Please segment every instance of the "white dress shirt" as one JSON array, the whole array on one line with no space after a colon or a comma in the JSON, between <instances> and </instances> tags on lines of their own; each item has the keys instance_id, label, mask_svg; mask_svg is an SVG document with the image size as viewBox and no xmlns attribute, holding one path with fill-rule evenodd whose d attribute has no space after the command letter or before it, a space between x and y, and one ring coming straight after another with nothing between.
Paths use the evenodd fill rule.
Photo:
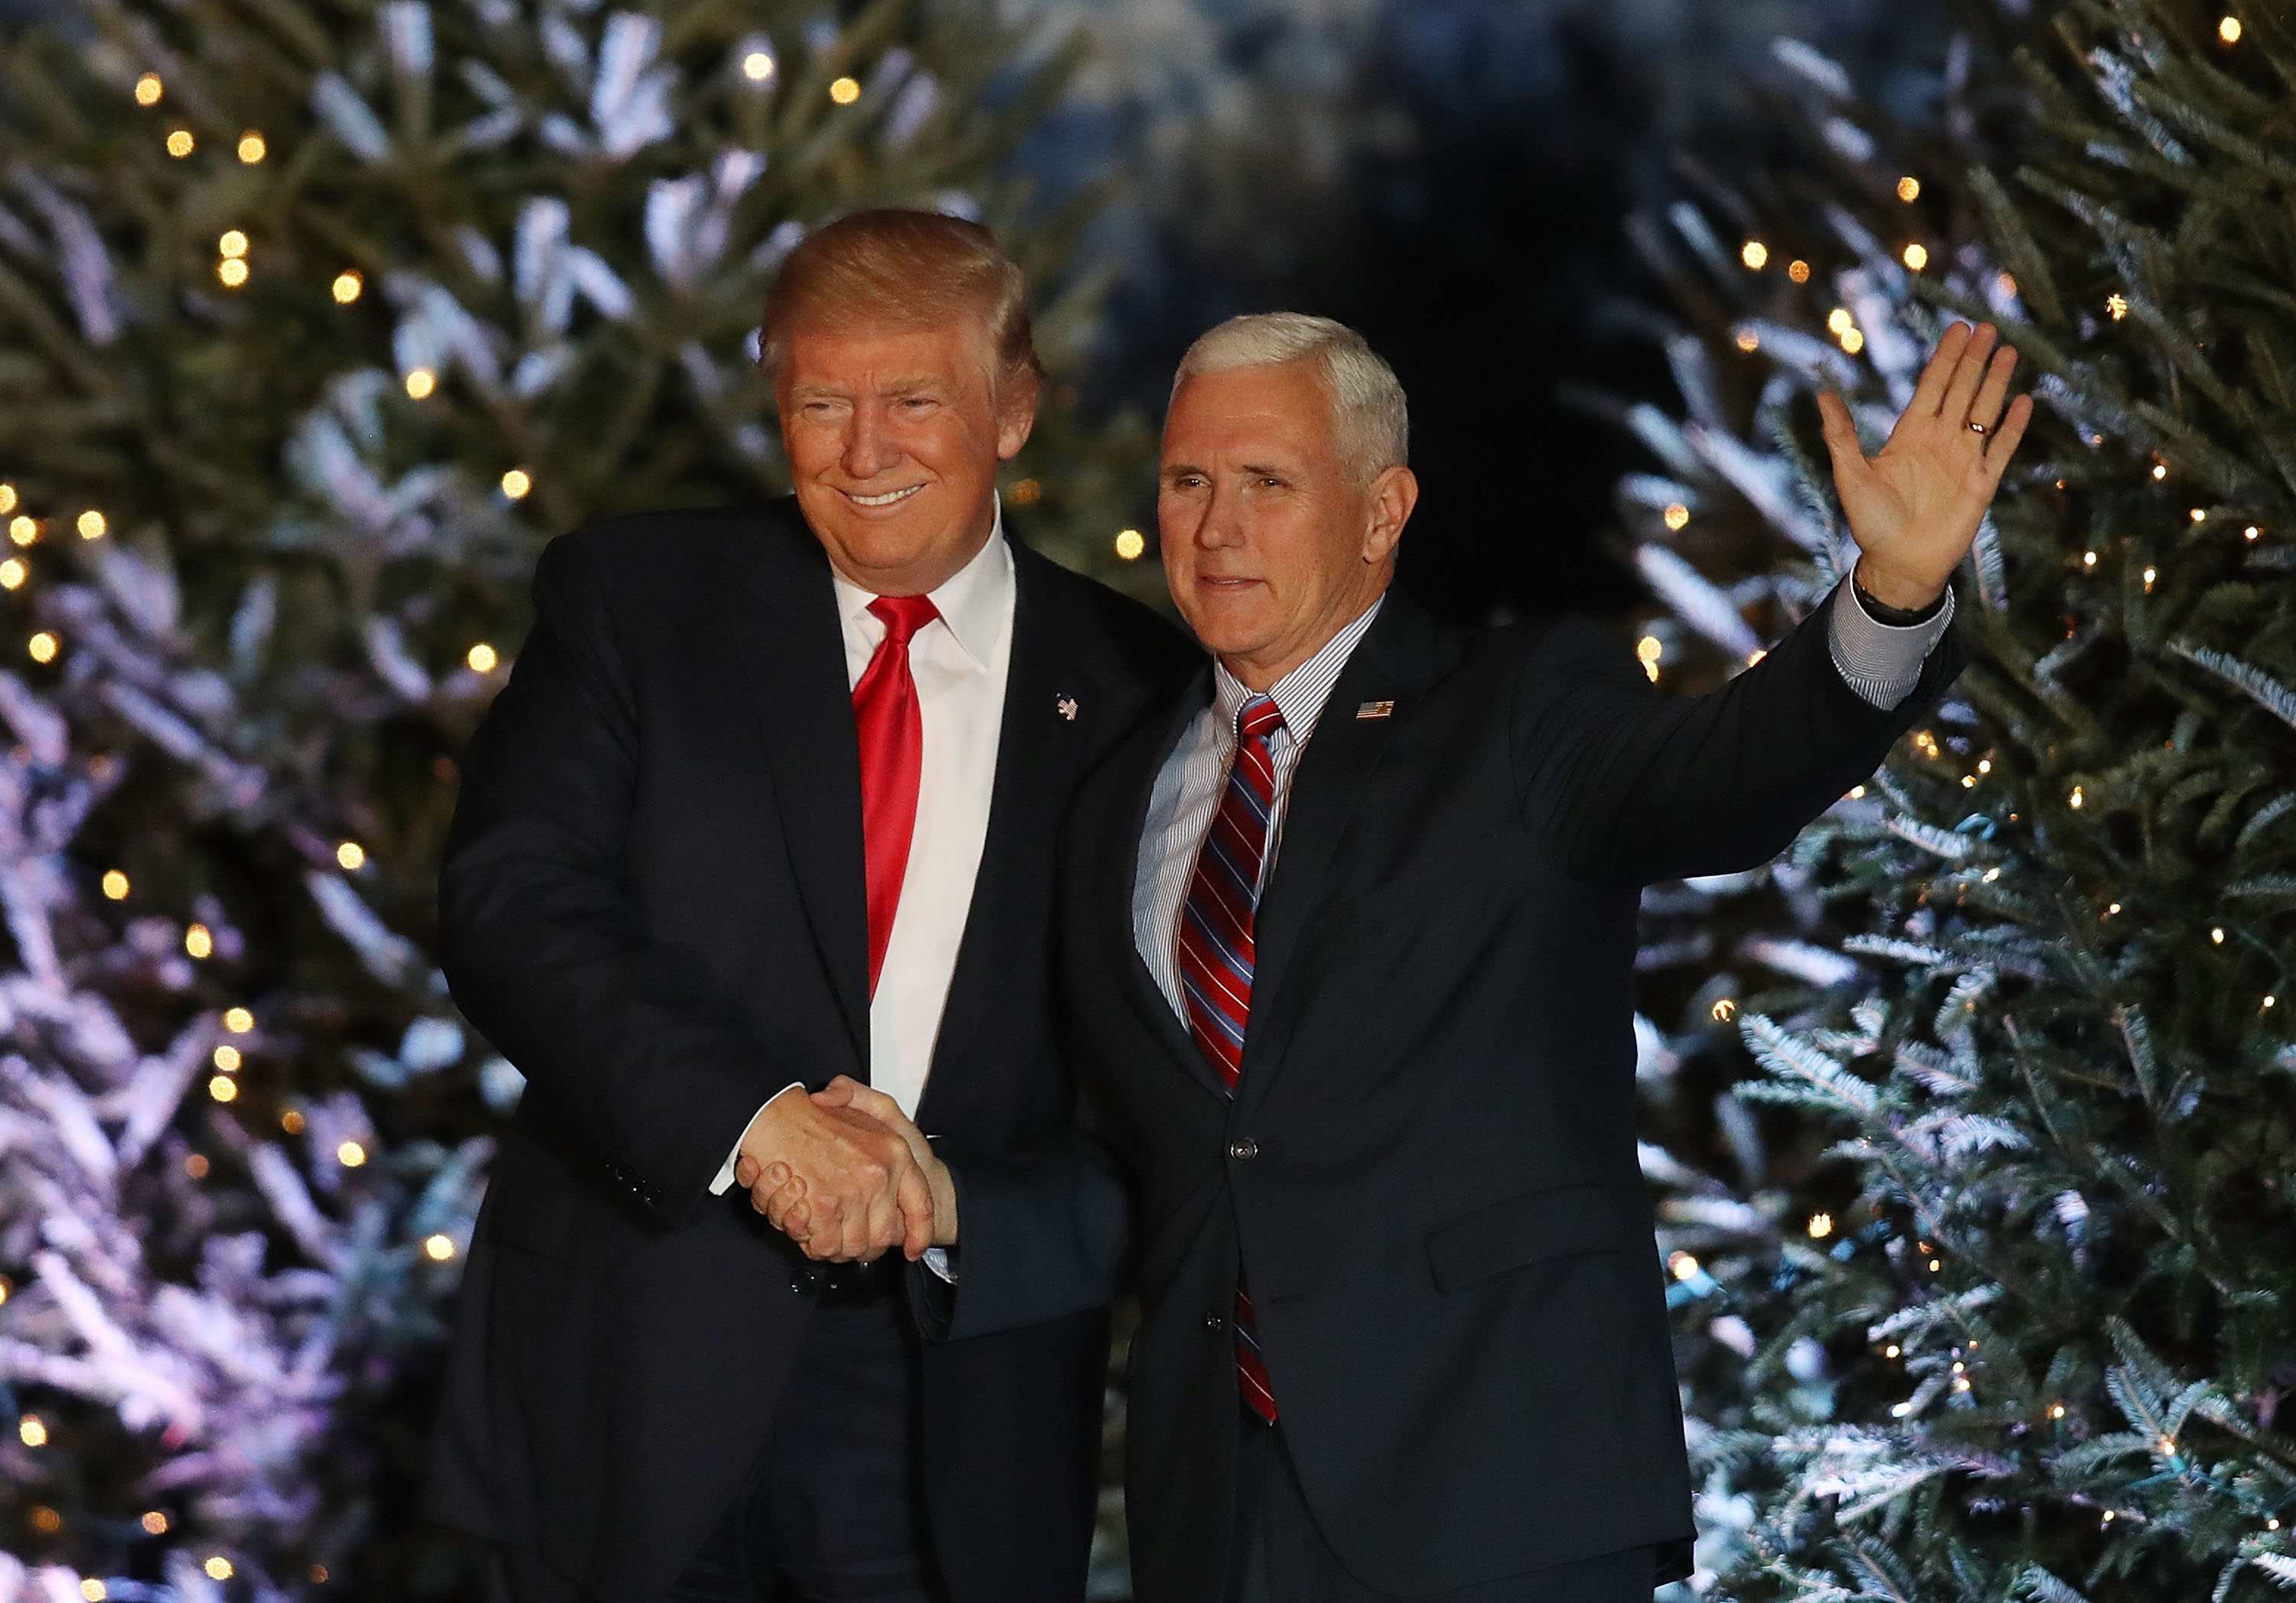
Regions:
<instances>
[{"instance_id":1,"label":"white dress shirt","mask_svg":"<svg viewBox=\"0 0 2296 1603\"><path fill-rule=\"evenodd\" d=\"M1152 789L1136 861L1133 915L1136 949L1169 1004L1185 1019L1176 949L1179 920L1202 842L1214 817L1234 757L1237 716L1253 695L1221 664L1215 663L1212 702L1189 723L1159 773ZM1954 601L1949 588L1937 614L1910 626L1894 627L1874 619L1851 591L1834 605L1828 631L1832 660L1847 686L1871 704L1884 710L1896 706L1917 684L1928 655L1951 622ZM1268 738L1275 787L1259 882L1263 890L1275 867L1294 772L1335 682L1381 608L1376 602L1311 658L1275 683L1268 693L1283 714L1283 727Z\"/></svg>"},{"instance_id":2,"label":"white dress shirt","mask_svg":"<svg viewBox=\"0 0 2296 1603\"><path fill-rule=\"evenodd\" d=\"M1013 556L1002 531L1000 505L988 542L971 562L929 596L940 617L914 636L908 652L922 718L922 758L917 813L895 920L871 1003L869 1081L914 1118L924 1089L969 912L988 824L1014 629L1016 590ZM868 608L879 597L832 570L850 686L860 680L887 629ZM744 1130L710 1188L717 1195L730 1188Z\"/></svg>"}]
</instances>

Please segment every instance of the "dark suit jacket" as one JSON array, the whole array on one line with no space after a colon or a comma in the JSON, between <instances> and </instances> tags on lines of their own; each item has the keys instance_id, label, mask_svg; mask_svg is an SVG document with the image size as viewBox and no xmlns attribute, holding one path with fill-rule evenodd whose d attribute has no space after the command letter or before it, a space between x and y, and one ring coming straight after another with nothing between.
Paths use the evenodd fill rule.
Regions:
<instances>
[{"instance_id":1,"label":"dark suit jacket","mask_svg":"<svg viewBox=\"0 0 2296 1603\"><path fill-rule=\"evenodd\" d=\"M470 750L441 883L443 964L459 1007L529 1081L496 1164L469 1258L435 1447L430 1512L491 1540L521 1545L611 1603L659 1597L722 1513L764 1442L814 1305L819 1274L735 1192L713 1199L706 1188L760 1103L784 1084L868 1076L866 924L857 740L829 565L788 500L759 509L627 517L554 541L537 570L535 629ZM951 1152L1021 1150L1068 1124L1073 1089L1055 1046L1048 981L1055 837L1078 779L1197 659L1152 613L1016 546L1017 613L988 835L918 1123ZM1106 1336L1103 1313L1090 1306L925 1352L922 1381L928 1508L942 1566L959 1603L1077 1599L1089 1546Z\"/></svg>"},{"instance_id":2,"label":"dark suit jacket","mask_svg":"<svg viewBox=\"0 0 2296 1603\"><path fill-rule=\"evenodd\" d=\"M1070 1025L1089 1123L1032 1161L962 1164L964 1272L946 1326L956 1336L1105 1293L1125 1260L1118 1186L1133 1198L1143 1322L1133 1350L1128 1490L1135 1582L1142 1603L1208 1603L1226 1554L1239 1408L1227 1317L1240 1265L1246 1271L1283 1427L1324 1538L1359 1580L1394 1594L1431 1593L1631 1546L1660 1548L1662 1580L1685 1572L1692 1500L1652 1213L1636 1162L1631 1022L1638 889L1645 881L1757 865L1877 763L1963 661L1948 640L1898 711L1876 711L1833 669L1823 611L1714 696L1662 700L1629 654L1590 624L1546 622L1456 639L1394 594L1342 672L1299 769L1256 932L1258 966L1238 1096L1232 1103L1135 952L1131 904L1153 777L1210 692L1207 678L1121 748L1080 796L1062 855L1062 934Z\"/></svg>"}]
</instances>

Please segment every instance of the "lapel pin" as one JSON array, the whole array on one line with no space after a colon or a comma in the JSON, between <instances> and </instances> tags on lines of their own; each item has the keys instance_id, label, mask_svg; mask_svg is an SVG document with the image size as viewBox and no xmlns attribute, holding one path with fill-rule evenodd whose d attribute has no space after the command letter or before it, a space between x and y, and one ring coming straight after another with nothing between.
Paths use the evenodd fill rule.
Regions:
<instances>
[{"instance_id":1,"label":"lapel pin","mask_svg":"<svg viewBox=\"0 0 2296 1603\"><path fill-rule=\"evenodd\" d=\"M1357 720L1390 718L1396 704L1392 700L1364 701L1357 709L1355 717Z\"/></svg>"},{"instance_id":2,"label":"lapel pin","mask_svg":"<svg viewBox=\"0 0 2296 1603\"><path fill-rule=\"evenodd\" d=\"M1078 703L1074 697L1064 695L1056 697L1055 708L1059 715L1067 721L1075 722L1078 715Z\"/></svg>"}]
</instances>

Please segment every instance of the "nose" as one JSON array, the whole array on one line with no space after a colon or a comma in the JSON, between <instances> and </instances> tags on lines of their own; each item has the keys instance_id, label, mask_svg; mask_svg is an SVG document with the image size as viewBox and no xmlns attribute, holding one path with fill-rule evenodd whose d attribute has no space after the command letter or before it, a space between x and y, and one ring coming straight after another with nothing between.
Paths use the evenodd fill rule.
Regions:
<instances>
[{"instance_id":1,"label":"nose","mask_svg":"<svg viewBox=\"0 0 2296 1603\"><path fill-rule=\"evenodd\" d=\"M1234 481L1214 480L1211 493L1201 502L1201 514L1193 537L1197 547L1206 550L1236 548L1244 545L1240 490Z\"/></svg>"},{"instance_id":2,"label":"nose","mask_svg":"<svg viewBox=\"0 0 2296 1603\"><path fill-rule=\"evenodd\" d=\"M840 464L850 478L865 481L890 470L901 459L902 452L894 439L882 407L871 400L857 406L851 411Z\"/></svg>"}]
</instances>

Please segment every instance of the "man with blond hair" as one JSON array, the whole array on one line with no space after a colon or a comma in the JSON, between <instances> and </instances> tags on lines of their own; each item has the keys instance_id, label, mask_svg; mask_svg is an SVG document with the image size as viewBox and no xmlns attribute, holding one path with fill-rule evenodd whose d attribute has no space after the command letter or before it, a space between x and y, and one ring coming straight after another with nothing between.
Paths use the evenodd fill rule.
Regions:
<instances>
[{"instance_id":1,"label":"man with blond hair","mask_svg":"<svg viewBox=\"0 0 2296 1603\"><path fill-rule=\"evenodd\" d=\"M1869 460L1839 397L1820 403L1856 558L1853 572L1761 661L1710 697L1662 698L1608 630L1552 619L1467 637L1442 629L1389 584L1416 496L1402 388L1357 334L1320 318L1240 318L1205 335L1181 365L1164 432L1158 519L1173 600L1215 662L1086 782L1062 851L1062 949L1086 1125L1021 1166L951 1153L964 1267L936 1322L953 1344L1106 1295L1128 1261L1143 1299L1130 1386L1128 1492L1134 1582L1141 1603L1637 1603L1687 1572L1692 1506L1662 1286L1634 1133L1632 995L1638 887L1651 880L1751 867L1862 777L1958 671L1948 586L2031 414L1990 327L1949 329L1884 448ZM834 1101L895 1121L875 1091L839 1086ZM1525 481L1520 538L1535 538L1539 497Z\"/></svg>"},{"instance_id":2,"label":"man with blond hair","mask_svg":"<svg viewBox=\"0 0 2296 1603\"><path fill-rule=\"evenodd\" d=\"M1147 611L1032 554L1004 534L995 483L1030 433L1039 383L1021 275L981 227L938 214L878 210L825 226L789 256L770 299L763 341L796 494L760 508L627 516L554 540L537 569L535 628L470 750L439 889L445 969L459 1007L528 1080L472 1241L434 1452L430 1511L490 1543L498 1590L516 1603L786 1599L1070 1603L1081 1595L1093 1517L1106 1315L1086 1303L969 1342L919 1349L909 1277L947 1289L955 1196L930 1152L818 1093L833 1081L868 1086L903 1128L985 1160L1029 1148L1068 1122L1072 1094L1054 1040L1049 982L1054 837L1076 784L1196 656ZM792 1184L808 1198L805 1225L785 1235L760 1215L765 1198Z\"/></svg>"}]
</instances>

